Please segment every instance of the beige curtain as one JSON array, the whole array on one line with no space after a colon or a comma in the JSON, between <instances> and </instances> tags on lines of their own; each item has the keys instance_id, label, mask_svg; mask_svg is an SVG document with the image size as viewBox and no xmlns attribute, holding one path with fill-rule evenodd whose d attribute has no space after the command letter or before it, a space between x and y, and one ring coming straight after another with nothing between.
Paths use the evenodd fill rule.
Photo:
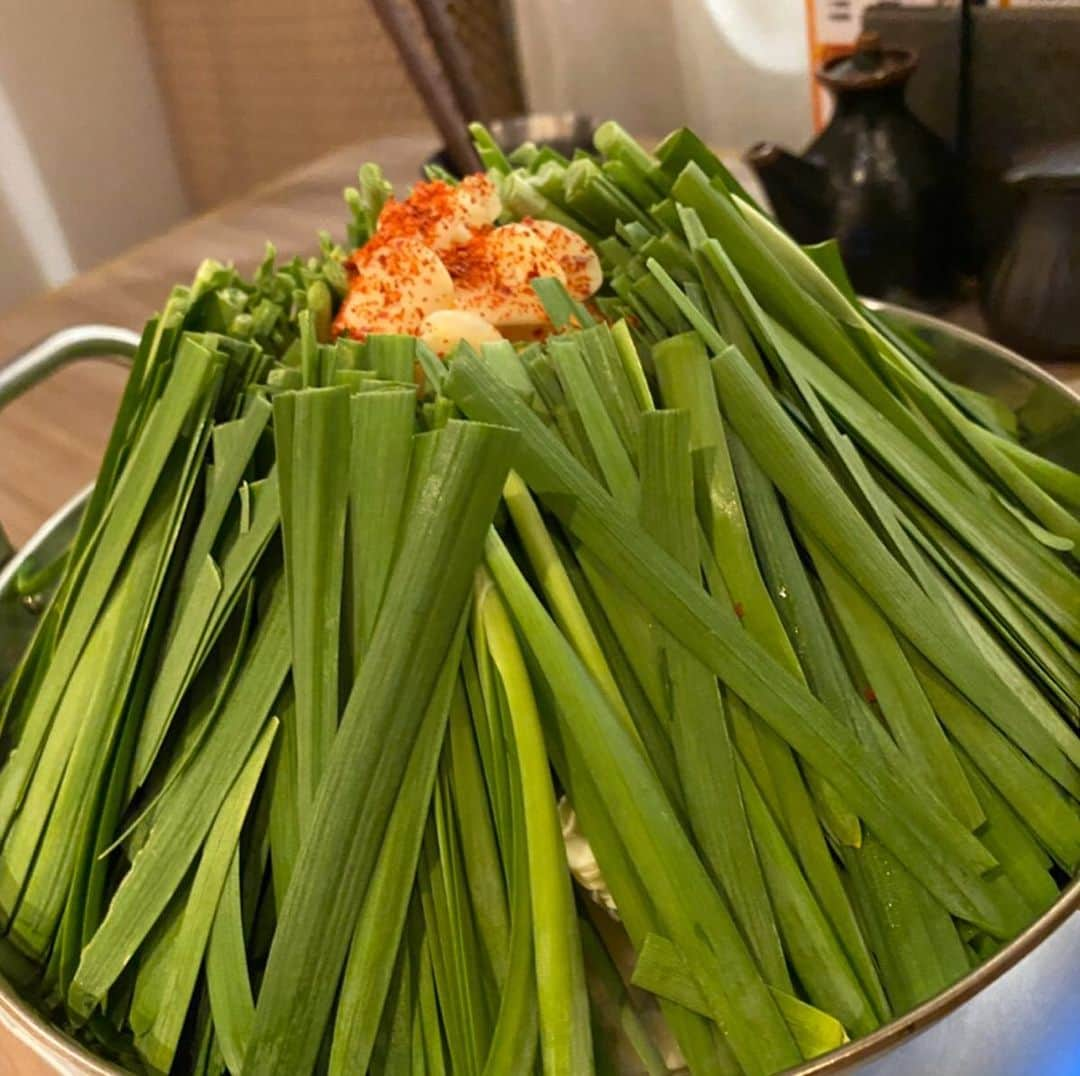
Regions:
<instances>
[{"instance_id":1,"label":"beige curtain","mask_svg":"<svg viewBox=\"0 0 1080 1076\"><path fill-rule=\"evenodd\" d=\"M144 0L140 5L165 101L175 146L185 183L196 207L208 207L341 144L361 138L429 129L426 112L367 0Z\"/></svg>"}]
</instances>

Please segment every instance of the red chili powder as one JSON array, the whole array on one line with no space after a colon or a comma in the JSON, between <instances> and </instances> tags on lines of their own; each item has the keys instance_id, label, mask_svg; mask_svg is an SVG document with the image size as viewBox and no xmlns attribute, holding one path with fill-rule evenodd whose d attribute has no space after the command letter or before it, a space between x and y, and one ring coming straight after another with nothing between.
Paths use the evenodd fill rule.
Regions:
<instances>
[{"instance_id":1,"label":"red chili powder","mask_svg":"<svg viewBox=\"0 0 1080 1076\"><path fill-rule=\"evenodd\" d=\"M454 189L442 180L416 183L407 200L401 201L391 198L384 206L379 217L376 235L388 239L398 237L417 237L429 245L433 243L437 233L439 224L452 211L456 201Z\"/></svg>"}]
</instances>

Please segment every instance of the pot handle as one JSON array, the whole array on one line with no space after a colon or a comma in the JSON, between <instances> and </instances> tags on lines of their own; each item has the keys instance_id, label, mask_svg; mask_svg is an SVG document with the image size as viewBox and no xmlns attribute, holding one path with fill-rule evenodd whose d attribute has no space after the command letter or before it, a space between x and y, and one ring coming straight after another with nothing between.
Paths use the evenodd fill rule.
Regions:
<instances>
[{"instance_id":1,"label":"pot handle","mask_svg":"<svg viewBox=\"0 0 1080 1076\"><path fill-rule=\"evenodd\" d=\"M88 358L106 358L128 364L138 348L140 336L130 330L113 326L89 324L74 326L57 331L0 368L0 409L66 364ZM0 567L10 558L14 551L0 523Z\"/></svg>"}]
</instances>

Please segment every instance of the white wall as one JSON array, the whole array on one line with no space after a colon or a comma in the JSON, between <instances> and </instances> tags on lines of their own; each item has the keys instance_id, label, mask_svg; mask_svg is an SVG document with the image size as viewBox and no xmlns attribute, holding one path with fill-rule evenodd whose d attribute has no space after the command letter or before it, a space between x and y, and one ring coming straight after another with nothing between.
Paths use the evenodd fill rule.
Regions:
<instances>
[{"instance_id":1,"label":"white wall","mask_svg":"<svg viewBox=\"0 0 1080 1076\"><path fill-rule=\"evenodd\" d=\"M25 241L11 209L0 195L0 311L21 299L28 297L42 286L42 276Z\"/></svg>"},{"instance_id":2,"label":"white wall","mask_svg":"<svg viewBox=\"0 0 1080 1076\"><path fill-rule=\"evenodd\" d=\"M513 7L520 31L522 62L531 108L540 111L576 110L598 120L614 117L633 132L658 136L677 126L688 124L716 148L739 151L758 140L780 141L799 149L812 133L804 0L514 0Z\"/></svg>"},{"instance_id":3,"label":"white wall","mask_svg":"<svg viewBox=\"0 0 1080 1076\"><path fill-rule=\"evenodd\" d=\"M683 74L677 62L677 42L670 4L661 0L513 0L520 55L529 106L537 112L577 111L599 122L613 117L634 132L661 135L685 122Z\"/></svg>"},{"instance_id":4,"label":"white wall","mask_svg":"<svg viewBox=\"0 0 1080 1076\"><path fill-rule=\"evenodd\" d=\"M0 0L0 307L41 287L57 285L74 271L84 269L177 222L189 209L170 146L167 126L135 0Z\"/></svg>"},{"instance_id":5,"label":"white wall","mask_svg":"<svg viewBox=\"0 0 1080 1076\"><path fill-rule=\"evenodd\" d=\"M685 121L714 146L741 151L760 140L776 141L799 151L813 132L805 0L672 0L670 7L674 17L679 63L683 71Z\"/></svg>"}]
</instances>

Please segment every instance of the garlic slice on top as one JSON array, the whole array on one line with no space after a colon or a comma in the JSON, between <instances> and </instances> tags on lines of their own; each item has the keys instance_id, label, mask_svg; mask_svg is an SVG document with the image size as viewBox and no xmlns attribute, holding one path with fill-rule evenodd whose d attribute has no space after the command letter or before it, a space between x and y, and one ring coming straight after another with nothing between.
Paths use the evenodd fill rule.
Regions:
<instances>
[{"instance_id":1,"label":"garlic slice on top","mask_svg":"<svg viewBox=\"0 0 1080 1076\"><path fill-rule=\"evenodd\" d=\"M599 259L592 247L579 234L560 224L542 219L526 218L522 223L539 236L564 273L567 290L574 299L583 300L593 295L602 285L603 277Z\"/></svg>"},{"instance_id":2,"label":"garlic slice on top","mask_svg":"<svg viewBox=\"0 0 1080 1076\"><path fill-rule=\"evenodd\" d=\"M415 238L397 238L382 240L376 238L354 254L353 259L356 275L335 319L334 334L345 332L360 340L372 333L394 333L417 334L424 318L434 310L453 308L455 300L454 286L449 273L439 256L420 240Z\"/></svg>"},{"instance_id":3,"label":"garlic slice on top","mask_svg":"<svg viewBox=\"0 0 1080 1076\"><path fill-rule=\"evenodd\" d=\"M404 201L389 200L383 208L378 221L376 234L417 237L439 254L470 240L477 233L490 229L501 211L501 203L494 184L483 172L465 177L456 187L437 181L418 183Z\"/></svg>"},{"instance_id":4,"label":"garlic slice on top","mask_svg":"<svg viewBox=\"0 0 1080 1076\"><path fill-rule=\"evenodd\" d=\"M548 321L543 306L531 285L532 280L539 277L554 277L565 283L566 277L561 267L539 235L524 223L513 223L482 233L469 242L450 251L445 257L454 284L458 308L473 311L501 329L545 325Z\"/></svg>"},{"instance_id":5,"label":"garlic slice on top","mask_svg":"<svg viewBox=\"0 0 1080 1076\"><path fill-rule=\"evenodd\" d=\"M434 311L425 318L419 330L420 338L441 358L445 358L451 353L458 342L464 340L479 352L484 343L501 341L504 337L493 325L478 314L468 310L453 309Z\"/></svg>"}]
</instances>

